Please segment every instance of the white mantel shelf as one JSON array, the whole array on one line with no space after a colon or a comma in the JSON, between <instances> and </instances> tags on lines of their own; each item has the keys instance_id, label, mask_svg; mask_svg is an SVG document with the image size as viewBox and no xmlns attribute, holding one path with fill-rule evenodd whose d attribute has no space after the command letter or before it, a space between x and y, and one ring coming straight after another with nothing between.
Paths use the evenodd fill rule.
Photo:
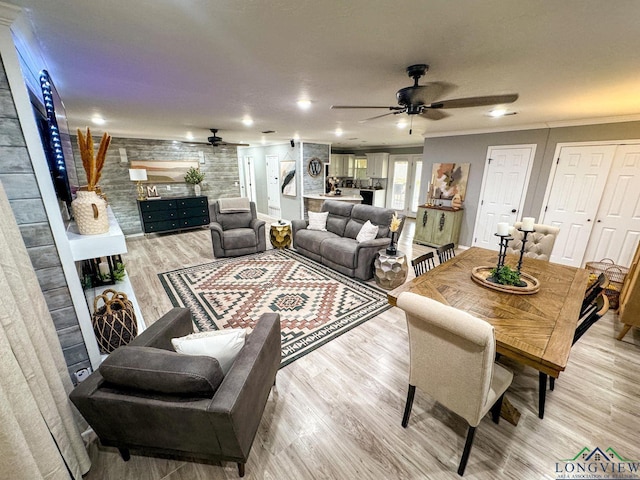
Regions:
<instances>
[{"instance_id":1,"label":"white mantel shelf","mask_svg":"<svg viewBox=\"0 0 640 480\"><path fill-rule=\"evenodd\" d=\"M109 230L107 233L94 235L81 235L75 222L71 222L66 231L74 262L94 258L109 256L127 253L127 249L125 237L110 207L107 207L109 226Z\"/></svg>"}]
</instances>

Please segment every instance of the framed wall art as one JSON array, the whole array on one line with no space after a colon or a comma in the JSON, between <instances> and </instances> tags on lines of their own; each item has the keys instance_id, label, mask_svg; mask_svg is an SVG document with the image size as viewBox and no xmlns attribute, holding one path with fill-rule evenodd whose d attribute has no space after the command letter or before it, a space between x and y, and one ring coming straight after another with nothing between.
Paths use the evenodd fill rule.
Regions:
<instances>
[{"instance_id":1,"label":"framed wall art","mask_svg":"<svg viewBox=\"0 0 640 480\"><path fill-rule=\"evenodd\" d=\"M143 168L147 170L147 183L185 183L184 176L190 168L199 169L199 163L197 160L191 161L145 161L142 160L134 161L132 159L130 168Z\"/></svg>"},{"instance_id":2,"label":"framed wall art","mask_svg":"<svg viewBox=\"0 0 640 480\"><path fill-rule=\"evenodd\" d=\"M434 163L432 171L432 181L434 193L433 198L451 199L458 193L464 202L465 197L470 165L469 163Z\"/></svg>"},{"instance_id":3,"label":"framed wall art","mask_svg":"<svg viewBox=\"0 0 640 480\"><path fill-rule=\"evenodd\" d=\"M295 197L297 193L296 188L296 161L284 161L280 163L280 168L281 190L282 195Z\"/></svg>"}]
</instances>

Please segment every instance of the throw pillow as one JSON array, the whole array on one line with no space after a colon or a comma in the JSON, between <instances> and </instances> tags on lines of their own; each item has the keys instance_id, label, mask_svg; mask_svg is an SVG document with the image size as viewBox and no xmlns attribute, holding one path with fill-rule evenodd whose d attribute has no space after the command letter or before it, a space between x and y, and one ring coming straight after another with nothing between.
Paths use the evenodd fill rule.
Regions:
<instances>
[{"instance_id":1,"label":"throw pillow","mask_svg":"<svg viewBox=\"0 0 640 480\"><path fill-rule=\"evenodd\" d=\"M178 353L189 355L200 355L209 356L217 359L224 374L228 372L237 355L244 345L246 334L246 330L242 329L224 329L214 331L202 332L191 334L184 337L172 338L171 341L174 348Z\"/></svg>"},{"instance_id":2,"label":"throw pillow","mask_svg":"<svg viewBox=\"0 0 640 480\"><path fill-rule=\"evenodd\" d=\"M197 357L191 358L166 350L149 347L123 346L112 352L99 367L99 371L105 381L112 385L129 389L158 393L188 396L211 397L224 379L224 375L216 359L205 357Z\"/></svg>"},{"instance_id":3,"label":"throw pillow","mask_svg":"<svg viewBox=\"0 0 640 480\"><path fill-rule=\"evenodd\" d=\"M309 224L306 228L310 230L327 231L326 226L328 215L329 212L324 212L320 213L316 212L308 212Z\"/></svg>"},{"instance_id":4,"label":"throw pillow","mask_svg":"<svg viewBox=\"0 0 640 480\"><path fill-rule=\"evenodd\" d=\"M368 220L361 228L357 236L356 235L356 240L359 244L366 241L375 239L378 233L379 227L373 224Z\"/></svg>"}]
</instances>

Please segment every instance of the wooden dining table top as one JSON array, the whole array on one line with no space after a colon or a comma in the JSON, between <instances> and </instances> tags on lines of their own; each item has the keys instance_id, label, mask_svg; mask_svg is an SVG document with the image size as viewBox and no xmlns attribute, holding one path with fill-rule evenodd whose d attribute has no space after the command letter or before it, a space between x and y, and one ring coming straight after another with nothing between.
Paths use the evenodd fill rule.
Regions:
<instances>
[{"instance_id":1,"label":"wooden dining table top","mask_svg":"<svg viewBox=\"0 0 640 480\"><path fill-rule=\"evenodd\" d=\"M422 295L467 312L492 324L495 330L497 352L556 378L566 367L581 306L588 281L589 274L587 270L529 258L523 258L522 272L532 275L540 281L540 288L537 293L526 295L500 292L475 283L471 277L472 268L480 266L496 266L498 252L476 247L472 247L416 278L389 292L387 301L394 306L400 293L407 291ZM519 256L507 255L505 263L515 268Z\"/></svg>"}]
</instances>

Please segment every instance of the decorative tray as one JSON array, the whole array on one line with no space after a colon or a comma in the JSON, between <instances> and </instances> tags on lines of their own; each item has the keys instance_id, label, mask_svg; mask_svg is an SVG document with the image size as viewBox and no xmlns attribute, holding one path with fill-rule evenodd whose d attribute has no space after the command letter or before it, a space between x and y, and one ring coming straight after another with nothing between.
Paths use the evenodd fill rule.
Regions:
<instances>
[{"instance_id":1,"label":"decorative tray","mask_svg":"<svg viewBox=\"0 0 640 480\"><path fill-rule=\"evenodd\" d=\"M537 278L523 272L520 275L521 281L527 285L521 287L519 286L504 285L492 282L486 279L490 276L491 270L495 267L485 266L481 266L479 267L474 267L471 274L472 280L485 287L495 290L508 293L523 295L533 294L539 291L540 287L540 283Z\"/></svg>"}]
</instances>

